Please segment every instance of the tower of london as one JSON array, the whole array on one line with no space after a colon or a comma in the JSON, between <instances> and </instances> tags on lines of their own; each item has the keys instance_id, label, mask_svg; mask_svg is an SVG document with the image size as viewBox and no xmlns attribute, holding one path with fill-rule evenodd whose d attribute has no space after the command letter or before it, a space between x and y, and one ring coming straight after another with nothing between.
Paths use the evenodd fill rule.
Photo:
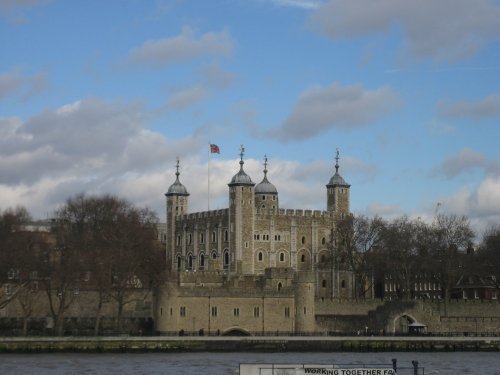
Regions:
<instances>
[{"instance_id":1,"label":"tower of london","mask_svg":"<svg viewBox=\"0 0 500 375\"><path fill-rule=\"evenodd\" d=\"M325 267L326 261L332 256L333 232L336 221L350 214L350 186L339 173L339 154L337 149L335 169L326 186L326 211L280 208L279 192L267 170L268 161L265 157L262 180L256 184L244 169L244 150L242 146L240 156L239 169L228 184L228 208L194 213L189 213L189 189L181 183L178 161L175 181L166 192L166 252L169 281L157 292L157 331L164 333L195 332L206 334L249 334L314 332L318 330L316 305L325 300L348 300L353 298L354 278L351 271L337 267Z\"/></svg>"}]
</instances>

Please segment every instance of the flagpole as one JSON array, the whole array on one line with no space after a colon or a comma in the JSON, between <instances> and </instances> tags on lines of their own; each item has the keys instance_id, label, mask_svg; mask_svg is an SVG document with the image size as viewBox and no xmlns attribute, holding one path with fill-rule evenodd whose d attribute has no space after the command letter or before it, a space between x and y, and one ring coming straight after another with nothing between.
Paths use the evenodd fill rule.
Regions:
<instances>
[{"instance_id":1,"label":"flagpole","mask_svg":"<svg viewBox=\"0 0 500 375\"><path fill-rule=\"evenodd\" d=\"M208 198L208 211L210 211L210 168L211 150L211 144L209 141L208 154L208 183L207 181L208 188L208 194L207 192Z\"/></svg>"}]
</instances>

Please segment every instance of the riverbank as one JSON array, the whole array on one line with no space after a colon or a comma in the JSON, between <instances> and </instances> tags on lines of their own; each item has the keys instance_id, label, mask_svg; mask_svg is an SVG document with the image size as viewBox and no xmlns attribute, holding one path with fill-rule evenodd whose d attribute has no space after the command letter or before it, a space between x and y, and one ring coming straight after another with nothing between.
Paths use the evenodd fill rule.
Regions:
<instances>
[{"instance_id":1,"label":"riverbank","mask_svg":"<svg viewBox=\"0 0 500 375\"><path fill-rule=\"evenodd\" d=\"M294 352L298 351L321 352L417 352L474 351L500 351L500 338L460 337L347 337L236 337L184 337L160 336L158 337L12 337L0 337L0 353L37 353L60 352Z\"/></svg>"}]
</instances>

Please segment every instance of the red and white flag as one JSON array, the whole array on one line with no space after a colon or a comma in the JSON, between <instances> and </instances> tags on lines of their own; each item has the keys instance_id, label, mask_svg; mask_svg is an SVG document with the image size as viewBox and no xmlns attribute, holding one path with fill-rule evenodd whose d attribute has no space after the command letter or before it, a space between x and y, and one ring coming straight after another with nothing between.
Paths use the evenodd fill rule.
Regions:
<instances>
[{"instance_id":1,"label":"red and white flag","mask_svg":"<svg viewBox=\"0 0 500 375\"><path fill-rule=\"evenodd\" d=\"M215 153L220 154L220 150L218 146L215 144L210 144L210 151L211 153Z\"/></svg>"}]
</instances>

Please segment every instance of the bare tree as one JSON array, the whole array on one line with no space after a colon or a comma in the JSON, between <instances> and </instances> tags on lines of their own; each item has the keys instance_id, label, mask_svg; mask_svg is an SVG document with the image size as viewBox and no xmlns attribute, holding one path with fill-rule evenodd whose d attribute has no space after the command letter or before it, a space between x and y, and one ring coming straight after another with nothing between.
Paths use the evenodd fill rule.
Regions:
<instances>
[{"instance_id":1,"label":"bare tree","mask_svg":"<svg viewBox=\"0 0 500 375\"><path fill-rule=\"evenodd\" d=\"M383 228L382 235L382 240L381 251L383 255L386 275L390 275L390 277L397 287L396 293L399 298L404 298L408 299L412 297L413 286L417 278L423 272L423 259L420 246L422 237L427 232L426 224L418 220L410 220L408 217L404 216L394 220Z\"/></svg>"},{"instance_id":2,"label":"bare tree","mask_svg":"<svg viewBox=\"0 0 500 375\"><path fill-rule=\"evenodd\" d=\"M355 291L355 296L356 300L365 298L367 293L372 287L373 274L374 270L370 260L380 244L381 236L381 231L384 225L383 220L377 217L372 219L361 216L350 215L337 222L334 232L334 246L336 254L335 256L340 259L340 263L345 263L355 275L356 280Z\"/></svg>"},{"instance_id":3,"label":"bare tree","mask_svg":"<svg viewBox=\"0 0 500 375\"><path fill-rule=\"evenodd\" d=\"M445 301L449 301L451 294L451 290L455 284L461 271L460 269L461 265L460 263L461 255L465 254L467 250L471 245L475 235L470 226L468 218L464 216L448 215L439 215L430 232L430 240L432 243L429 247L433 261L431 265L439 279Z\"/></svg>"},{"instance_id":4,"label":"bare tree","mask_svg":"<svg viewBox=\"0 0 500 375\"><path fill-rule=\"evenodd\" d=\"M58 216L61 222L64 235L64 246L76 252L80 287L96 291L94 335L99 335L103 306L110 300L115 300L117 307L116 320L118 330L122 331L122 318L124 306L136 300L145 298L162 277L165 268L161 249L156 234L158 219L152 211L134 206L125 200L112 196L89 196L79 195L68 200Z\"/></svg>"},{"instance_id":5,"label":"bare tree","mask_svg":"<svg viewBox=\"0 0 500 375\"><path fill-rule=\"evenodd\" d=\"M19 207L14 210L10 209L3 212L0 216L0 275L5 288L2 288L3 297L0 301L0 307L5 307L7 304L17 302L23 319L23 334L27 335L29 320L40 304L38 289L37 257L48 248L48 234L28 228L32 218L24 207Z\"/></svg>"}]
</instances>

